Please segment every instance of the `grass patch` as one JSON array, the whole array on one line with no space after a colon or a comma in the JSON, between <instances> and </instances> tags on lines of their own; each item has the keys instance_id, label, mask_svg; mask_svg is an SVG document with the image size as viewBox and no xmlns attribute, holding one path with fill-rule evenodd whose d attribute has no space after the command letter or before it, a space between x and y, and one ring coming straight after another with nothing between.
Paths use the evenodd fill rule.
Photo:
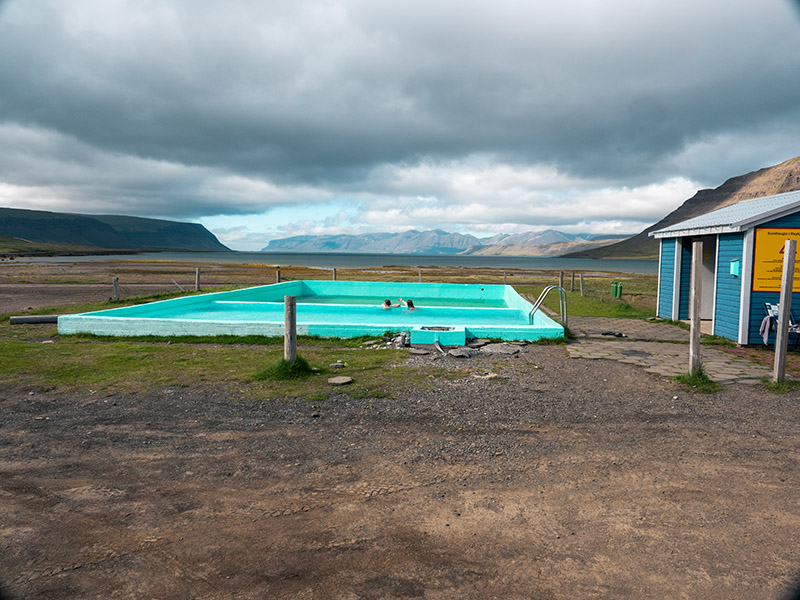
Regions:
<instances>
[{"instance_id":1,"label":"grass patch","mask_svg":"<svg viewBox=\"0 0 800 600\"><path fill-rule=\"evenodd\" d=\"M567 311L569 316L586 316L620 318L648 318L654 316L657 280L652 277L640 276L625 280L626 289L630 292L624 295L624 300L610 298L610 280L606 278L585 278L585 295L581 296L579 291L566 291ZM515 289L533 302L538 297L545 285L514 285ZM559 314L559 293L551 292L545 300L544 305L554 313ZM565 283L568 289L570 284Z\"/></svg>"},{"instance_id":2,"label":"grass patch","mask_svg":"<svg viewBox=\"0 0 800 600\"><path fill-rule=\"evenodd\" d=\"M314 372L307 361L298 355L295 360L288 361L284 358L281 358L261 371L254 375L254 380L259 381L265 380L274 381L285 381L301 379L311 376Z\"/></svg>"},{"instance_id":3,"label":"grass patch","mask_svg":"<svg viewBox=\"0 0 800 600\"><path fill-rule=\"evenodd\" d=\"M274 345L283 343L283 337L277 336L245 335L247 336L224 335L202 336L187 335L183 336L168 336L142 335L138 336L126 336L124 340L131 343L162 344L190 344L237 345ZM59 336L65 340L73 340L79 342L100 342L117 343L122 339L118 336L109 336L84 333L66 334ZM305 336L305 342L311 342L315 340L309 336ZM300 335L297 340L300 341Z\"/></svg>"},{"instance_id":4,"label":"grass patch","mask_svg":"<svg viewBox=\"0 0 800 600\"><path fill-rule=\"evenodd\" d=\"M198 336L192 335L163 337L165 336L143 335L141 336L125 336L125 340L130 342L160 344L203 344L226 345L270 345L283 344L283 336L244 335L246 336L228 335ZM326 338L317 336L297 335L298 344L311 345L326 347L357 348L361 346L368 340L376 340L375 336L363 336L356 338ZM118 343L121 338L117 336L109 336L81 333L62 335L63 339L72 339L81 341Z\"/></svg>"},{"instance_id":5,"label":"grass patch","mask_svg":"<svg viewBox=\"0 0 800 600\"><path fill-rule=\"evenodd\" d=\"M680 328L688 331L692 330L689 324L682 321L669 319L658 319L653 322L667 324L679 327Z\"/></svg>"},{"instance_id":6,"label":"grass patch","mask_svg":"<svg viewBox=\"0 0 800 600\"><path fill-rule=\"evenodd\" d=\"M310 364L321 366L320 372L303 379L280 381L255 381L252 376L283 357L283 339L254 336L248 339L230 336L136 339L77 335L61 336L51 323L0 327L0 387L66 393L137 394L170 387L226 389L231 396L257 401L266 401L291 398L321 400L331 391L325 375L331 375L327 366L341 359L348 367L335 373L352 376L355 380L344 392L354 397L387 397L394 392L398 376L407 384L424 378L425 366L401 375L400 370L392 368L407 356L407 351L394 349L376 351L357 348L364 339L349 340L303 337L298 339L299 352Z\"/></svg>"},{"instance_id":7,"label":"grass patch","mask_svg":"<svg viewBox=\"0 0 800 600\"><path fill-rule=\"evenodd\" d=\"M675 380L687 387L692 391L709 394L717 392L721 390L721 386L716 382L710 379L701 366L695 373L688 373L675 377Z\"/></svg>"},{"instance_id":8,"label":"grass patch","mask_svg":"<svg viewBox=\"0 0 800 600\"><path fill-rule=\"evenodd\" d=\"M726 338L714 335L702 335L701 338L701 345L711 346L724 347L730 348L737 347L739 345Z\"/></svg>"},{"instance_id":9,"label":"grass patch","mask_svg":"<svg viewBox=\"0 0 800 600\"><path fill-rule=\"evenodd\" d=\"M528 342L531 344L534 345L550 346L548 345L565 345L569 343L569 339L574 337L570 332L565 336L554 338L542 338Z\"/></svg>"},{"instance_id":10,"label":"grass patch","mask_svg":"<svg viewBox=\"0 0 800 600\"><path fill-rule=\"evenodd\" d=\"M766 377L762 377L760 380L766 389L771 392L781 394L788 393L800 389L800 381L796 380L784 380L780 382L775 382Z\"/></svg>"}]
</instances>

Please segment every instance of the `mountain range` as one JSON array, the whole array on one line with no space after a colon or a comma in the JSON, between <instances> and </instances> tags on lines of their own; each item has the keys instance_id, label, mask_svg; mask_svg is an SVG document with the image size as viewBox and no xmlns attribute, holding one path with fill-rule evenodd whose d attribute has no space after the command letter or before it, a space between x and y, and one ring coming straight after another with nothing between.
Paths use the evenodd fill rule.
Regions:
<instances>
[{"instance_id":1,"label":"mountain range","mask_svg":"<svg viewBox=\"0 0 800 600\"><path fill-rule=\"evenodd\" d=\"M0 236L11 237L24 252L26 247L35 248L35 244L49 246L67 246L85 251L99 250L163 250L186 251L229 251L213 234L200 224L115 215L87 215L7 208L0 208Z\"/></svg>"},{"instance_id":2,"label":"mountain range","mask_svg":"<svg viewBox=\"0 0 800 600\"><path fill-rule=\"evenodd\" d=\"M439 229L423 231L412 230L399 233L373 233L353 235L296 236L272 240L261 252L286 252L309 253L331 252L380 254L385 253L439 255L470 254L483 255L506 254L549 256L572 249L583 248L610 243L625 236L607 236L587 234L570 234L554 230L509 234L498 234L489 238L478 238L472 235L451 233Z\"/></svg>"},{"instance_id":3,"label":"mountain range","mask_svg":"<svg viewBox=\"0 0 800 600\"><path fill-rule=\"evenodd\" d=\"M563 256L573 258L658 258L658 240L649 237L648 233L744 200L792 191L800 190L800 157L795 157L777 165L765 168L729 179L717 188L700 190L673 212L635 236L617 243L598 248L568 253Z\"/></svg>"}]
</instances>

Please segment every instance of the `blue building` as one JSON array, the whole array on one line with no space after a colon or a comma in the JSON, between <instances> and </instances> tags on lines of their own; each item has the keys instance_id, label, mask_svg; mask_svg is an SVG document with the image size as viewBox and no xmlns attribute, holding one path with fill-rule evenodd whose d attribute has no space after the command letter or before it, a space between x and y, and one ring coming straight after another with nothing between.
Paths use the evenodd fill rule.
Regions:
<instances>
[{"instance_id":1,"label":"blue building","mask_svg":"<svg viewBox=\"0 0 800 600\"><path fill-rule=\"evenodd\" d=\"M784 244L787 239L800 239L800 190L740 202L650 233L660 241L657 313L660 318L679 320L688 319L692 243L702 241L703 255L702 266L701 319L710 321L713 333L743 345L763 343L759 330L766 313L765 304L778 304L782 273ZM793 313L800 309L800 265L796 268L792 299ZM775 333L771 332L769 343L774 343Z\"/></svg>"}]
</instances>

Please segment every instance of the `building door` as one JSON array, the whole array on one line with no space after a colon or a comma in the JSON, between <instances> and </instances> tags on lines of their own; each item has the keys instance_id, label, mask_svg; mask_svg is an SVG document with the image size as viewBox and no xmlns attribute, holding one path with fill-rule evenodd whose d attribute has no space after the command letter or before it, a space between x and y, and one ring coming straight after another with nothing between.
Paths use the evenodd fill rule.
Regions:
<instances>
[{"instance_id":1,"label":"building door","mask_svg":"<svg viewBox=\"0 0 800 600\"><path fill-rule=\"evenodd\" d=\"M704 320L712 320L714 312L714 305L716 270L717 236L703 236L701 240L703 244L703 256L701 274L701 302L700 317Z\"/></svg>"}]
</instances>

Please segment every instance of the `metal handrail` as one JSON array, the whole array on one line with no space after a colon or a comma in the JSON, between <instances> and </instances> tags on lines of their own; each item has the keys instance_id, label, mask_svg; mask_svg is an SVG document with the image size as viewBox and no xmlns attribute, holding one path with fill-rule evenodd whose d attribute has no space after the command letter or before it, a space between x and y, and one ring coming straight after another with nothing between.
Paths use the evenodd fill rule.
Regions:
<instances>
[{"instance_id":1,"label":"metal handrail","mask_svg":"<svg viewBox=\"0 0 800 600\"><path fill-rule=\"evenodd\" d=\"M533 305L529 313L529 324L533 325L533 315L540 307L547 295L554 289L559 290L560 302L561 322L564 327L567 327L567 320L568 318L567 313L566 292L562 287L555 285L550 285L545 287Z\"/></svg>"}]
</instances>

